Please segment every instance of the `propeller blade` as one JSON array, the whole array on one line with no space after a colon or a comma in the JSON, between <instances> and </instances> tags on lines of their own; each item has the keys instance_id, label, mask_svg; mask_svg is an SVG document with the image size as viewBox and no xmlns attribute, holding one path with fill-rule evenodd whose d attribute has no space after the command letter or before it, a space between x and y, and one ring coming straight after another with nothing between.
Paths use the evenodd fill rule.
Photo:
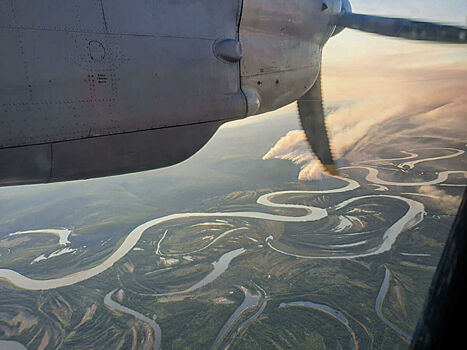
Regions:
<instances>
[{"instance_id":1,"label":"propeller blade","mask_svg":"<svg viewBox=\"0 0 467 350\"><path fill-rule=\"evenodd\" d=\"M343 14L336 16L333 22L335 25L386 36L403 38L407 39L448 43L463 44L467 44L467 30L466 28L427 22L416 21L400 18L393 18L359 14L344 12Z\"/></svg>"},{"instance_id":2,"label":"propeller blade","mask_svg":"<svg viewBox=\"0 0 467 350\"><path fill-rule=\"evenodd\" d=\"M304 95L298 100L298 110L301 124L306 136L311 149L322 163L326 171L332 175L336 175L338 174L336 166L333 159L325 124L325 119L322 100L321 87L321 72L320 72L314 86Z\"/></svg>"}]
</instances>

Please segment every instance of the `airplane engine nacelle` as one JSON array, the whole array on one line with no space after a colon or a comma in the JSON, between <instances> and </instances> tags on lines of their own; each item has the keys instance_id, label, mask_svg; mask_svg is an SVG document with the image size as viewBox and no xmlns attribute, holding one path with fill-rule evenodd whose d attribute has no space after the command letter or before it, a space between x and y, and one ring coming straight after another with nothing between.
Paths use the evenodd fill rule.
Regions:
<instances>
[{"instance_id":1,"label":"airplane engine nacelle","mask_svg":"<svg viewBox=\"0 0 467 350\"><path fill-rule=\"evenodd\" d=\"M322 48L334 31L335 27L329 24L331 16L339 14L342 8L342 0L244 0L239 35L242 46L243 54L241 62L241 85L248 101L248 115L254 115L277 109L296 100L312 87L320 70L321 54Z\"/></svg>"}]
</instances>

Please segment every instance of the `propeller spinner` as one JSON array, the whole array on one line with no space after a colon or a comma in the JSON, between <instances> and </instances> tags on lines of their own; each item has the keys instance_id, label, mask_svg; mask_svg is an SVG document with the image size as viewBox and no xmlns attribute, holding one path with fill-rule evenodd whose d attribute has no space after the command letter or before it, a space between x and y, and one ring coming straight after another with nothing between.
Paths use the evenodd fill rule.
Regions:
<instances>
[{"instance_id":1,"label":"propeller spinner","mask_svg":"<svg viewBox=\"0 0 467 350\"><path fill-rule=\"evenodd\" d=\"M457 44L467 44L467 30L466 28L427 22L417 21L401 18L393 18L352 13L351 5L348 0L343 0L341 13L331 18L329 24L335 26L334 36L345 28L349 28L380 35L405 39ZM320 72L314 86L298 100L298 108L300 121L311 149L323 165L324 169L331 175L337 175L337 169L332 154L326 129L321 90L321 72Z\"/></svg>"}]
</instances>

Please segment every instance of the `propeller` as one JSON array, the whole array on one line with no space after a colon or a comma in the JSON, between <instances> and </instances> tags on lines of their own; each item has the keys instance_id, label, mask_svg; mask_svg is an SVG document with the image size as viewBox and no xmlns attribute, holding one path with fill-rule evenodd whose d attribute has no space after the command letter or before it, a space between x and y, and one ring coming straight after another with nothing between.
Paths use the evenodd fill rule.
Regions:
<instances>
[{"instance_id":1,"label":"propeller","mask_svg":"<svg viewBox=\"0 0 467 350\"><path fill-rule=\"evenodd\" d=\"M384 17L344 12L334 18L331 22L340 27L344 27L385 36L402 38L406 39L459 44L463 44L467 43L467 29L459 27L434 23L409 20L410 19Z\"/></svg>"},{"instance_id":2,"label":"propeller","mask_svg":"<svg viewBox=\"0 0 467 350\"><path fill-rule=\"evenodd\" d=\"M335 33L339 33L343 28L349 28L385 36L416 40L446 43L457 44L467 44L467 29L465 28L442 24L418 21L400 18L393 18L352 13L351 7L348 0L343 0L341 14L332 16L329 23L333 26L336 26ZM321 90L321 70L313 87L298 100L298 108L300 121L311 149L323 165L325 170L332 175L337 175L338 173L332 154L326 129Z\"/></svg>"},{"instance_id":3,"label":"propeller","mask_svg":"<svg viewBox=\"0 0 467 350\"><path fill-rule=\"evenodd\" d=\"M321 89L321 70L313 87L298 100L298 109L300 121L311 149L321 162L325 170L332 175L337 175L337 169L334 162L330 146L326 128Z\"/></svg>"}]
</instances>

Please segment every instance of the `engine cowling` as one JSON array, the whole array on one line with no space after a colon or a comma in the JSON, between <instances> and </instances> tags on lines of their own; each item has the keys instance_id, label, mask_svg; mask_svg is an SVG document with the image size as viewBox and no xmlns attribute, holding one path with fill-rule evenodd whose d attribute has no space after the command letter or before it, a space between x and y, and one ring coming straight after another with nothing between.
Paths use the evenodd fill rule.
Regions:
<instances>
[{"instance_id":1,"label":"engine cowling","mask_svg":"<svg viewBox=\"0 0 467 350\"><path fill-rule=\"evenodd\" d=\"M335 26L330 23L331 18L341 12L343 7L342 0L289 0L285 1L271 0L244 0L239 35L242 46L243 54L241 62L241 85L248 101L248 115L254 115L277 109L296 100L312 87L320 71L321 53L323 46L335 31Z\"/></svg>"}]
</instances>

